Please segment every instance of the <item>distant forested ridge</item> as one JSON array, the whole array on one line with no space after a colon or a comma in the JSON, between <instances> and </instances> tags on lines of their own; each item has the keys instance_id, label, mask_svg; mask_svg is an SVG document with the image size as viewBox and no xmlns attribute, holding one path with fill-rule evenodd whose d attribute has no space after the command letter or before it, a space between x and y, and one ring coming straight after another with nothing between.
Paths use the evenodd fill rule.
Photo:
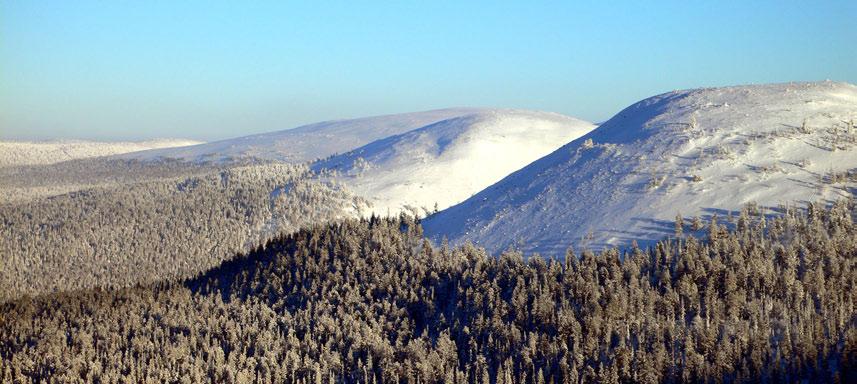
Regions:
<instances>
[{"instance_id":1,"label":"distant forested ridge","mask_svg":"<svg viewBox=\"0 0 857 384\"><path fill-rule=\"evenodd\" d=\"M228 168L251 165L251 164L231 164L227 167L209 163L194 163L168 159L153 161L126 160L99 157L95 158L78 159L45 165L40 164L0 167L0 205L16 204L65 194L86 189L117 187L148 182L203 175Z\"/></svg>"},{"instance_id":2,"label":"distant forested ridge","mask_svg":"<svg viewBox=\"0 0 857 384\"><path fill-rule=\"evenodd\" d=\"M813 204L805 211L787 210L775 218L756 215L748 208L729 227L710 221L707 239L683 238L683 222L677 223L677 237L644 250L568 253L564 260L547 260L509 251L495 258L476 247L433 246L423 238L420 225L411 218L354 220L309 228L268 242L193 279L113 290L94 289L26 298L0 305L0 381L119 382L250 382L519 383L796 382L857 382L857 230L852 202L841 202L825 209Z\"/></svg>"},{"instance_id":3,"label":"distant forested ridge","mask_svg":"<svg viewBox=\"0 0 857 384\"><path fill-rule=\"evenodd\" d=\"M117 288L165 280L188 278L214 267L239 252L245 252L282 231L293 232L303 226L340 219L361 200L336 185L316 180L312 172L304 165L272 164L241 165L223 168L164 160L153 164L133 161L79 160L50 166L19 167L0 170L0 181L10 181L0 191L22 191L22 199L0 203L0 302L21 296L98 287Z\"/></svg>"}]
</instances>

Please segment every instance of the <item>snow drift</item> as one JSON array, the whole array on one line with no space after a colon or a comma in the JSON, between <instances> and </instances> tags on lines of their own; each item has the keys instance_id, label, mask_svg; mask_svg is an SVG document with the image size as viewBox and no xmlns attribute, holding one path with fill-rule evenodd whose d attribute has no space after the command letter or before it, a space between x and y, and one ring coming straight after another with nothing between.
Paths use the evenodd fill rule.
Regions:
<instances>
[{"instance_id":1,"label":"snow drift","mask_svg":"<svg viewBox=\"0 0 857 384\"><path fill-rule=\"evenodd\" d=\"M353 192L372 202L371 211L378 215L393 214L405 210L422 216L437 209L443 209L461 201L568 142L590 131L594 126L590 123L555 113L518 110L482 110L437 122L415 130L381 139L349 152L314 164L313 168L319 171L325 169L335 171L337 180L344 182Z\"/></svg>"}]
</instances>

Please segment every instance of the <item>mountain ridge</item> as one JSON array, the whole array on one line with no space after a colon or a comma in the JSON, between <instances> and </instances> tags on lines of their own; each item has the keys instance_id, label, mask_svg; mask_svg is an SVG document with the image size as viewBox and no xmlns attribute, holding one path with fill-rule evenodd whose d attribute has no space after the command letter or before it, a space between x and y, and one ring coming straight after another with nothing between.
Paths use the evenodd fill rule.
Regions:
<instances>
[{"instance_id":1,"label":"mountain ridge","mask_svg":"<svg viewBox=\"0 0 857 384\"><path fill-rule=\"evenodd\" d=\"M346 119L329 120L277 131L236 137L187 147L139 152L124 157L142 160L152 160L160 158L172 158L191 161L206 161L221 162L233 160L248 159L302 163L323 159L336 154L345 152L369 143L389 136L406 132L439 121L453 117L478 112L480 108L446 108L426 111Z\"/></svg>"},{"instance_id":2,"label":"mountain ridge","mask_svg":"<svg viewBox=\"0 0 857 384\"><path fill-rule=\"evenodd\" d=\"M421 216L457 203L573 139L591 130L595 126L590 123L556 113L507 109L491 109L444 120L404 133L387 137L340 155L313 164L315 170L335 171L338 178L358 194L373 202L372 212L378 215L406 210Z\"/></svg>"},{"instance_id":3,"label":"mountain ridge","mask_svg":"<svg viewBox=\"0 0 857 384\"><path fill-rule=\"evenodd\" d=\"M672 234L676 214L710 216L737 212L743 204L754 202L770 207L795 201L834 200L851 196L857 172L857 132L852 123L857 117L857 87L848 83L816 82L705 88L663 93L634 103L591 132L571 142L463 202L425 220L426 232L437 241L446 236L454 243L470 241L496 252L510 246L521 246L526 251L559 254L572 245L598 249L627 245L632 239L657 240Z\"/></svg>"}]
</instances>

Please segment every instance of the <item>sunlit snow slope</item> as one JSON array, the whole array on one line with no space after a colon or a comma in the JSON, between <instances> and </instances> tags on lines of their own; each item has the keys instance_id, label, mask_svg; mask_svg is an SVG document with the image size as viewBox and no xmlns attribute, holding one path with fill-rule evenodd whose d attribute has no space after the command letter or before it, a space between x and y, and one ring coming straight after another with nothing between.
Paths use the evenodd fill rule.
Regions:
<instances>
[{"instance_id":1,"label":"sunlit snow slope","mask_svg":"<svg viewBox=\"0 0 857 384\"><path fill-rule=\"evenodd\" d=\"M406 210L423 216L436 208L443 209L460 202L477 192L594 128L590 123L553 113L517 110L484 110L440 121L412 131L379 140L347 153L316 163L313 167L317 170L325 169L336 170L336 179L342 181L355 193L368 199L372 205L371 211L379 215L394 214Z\"/></svg>"},{"instance_id":2,"label":"sunlit snow slope","mask_svg":"<svg viewBox=\"0 0 857 384\"><path fill-rule=\"evenodd\" d=\"M496 252L513 245L522 250L557 256L571 245L593 249L629 244L633 240L656 240L674 233L674 219L679 212L686 218L697 215L705 217L739 210L745 203L754 202L767 207L811 201L831 201L854 194L857 179L857 86L843 83L823 82L744 86L680 91L655 96L630 106L592 132L568 144L461 203L424 221L426 232L438 240L446 235L454 244L469 240Z\"/></svg>"},{"instance_id":3,"label":"sunlit snow slope","mask_svg":"<svg viewBox=\"0 0 857 384\"><path fill-rule=\"evenodd\" d=\"M24 165L45 165L70 160L85 158L113 155L159 148L177 147L198 144L198 141L175 139L162 139L138 142L104 142L82 141L50 141L40 142L6 141L0 142L0 167Z\"/></svg>"},{"instance_id":4,"label":"sunlit snow slope","mask_svg":"<svg viewBox=\"0 0 857 384\"><path fill-rule=\"evenodd\" d=\"M240 159L254 159L283 161L297 163L311 161L342 153L383 138L409 131L442 120L471 113L478 110L459 108L351 119L322 122L280 131L211 142L189 147L141 152L128 156L139 159L173 158L194 161L226 161Z\"/></svg>"}]
</instances>

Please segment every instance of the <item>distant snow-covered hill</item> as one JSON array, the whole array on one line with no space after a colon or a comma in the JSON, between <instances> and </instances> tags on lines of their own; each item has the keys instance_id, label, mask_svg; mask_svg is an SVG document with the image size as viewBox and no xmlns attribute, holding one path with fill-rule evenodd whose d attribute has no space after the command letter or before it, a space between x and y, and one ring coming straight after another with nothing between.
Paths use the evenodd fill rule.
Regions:
<instances>
[{"instance_id":1,"label":"distant snow-covered hill","mask_svg":"<svg viewBox=\"0 0 857 384\"><path fill-rule=\"evenodd\" d=\"M476 112L479 109L456 108L342 120L327 121L275 132L246 136L187 147L141 152L126 157L144 160L162 158L172 158L193 161L212 161L216 162L245 159L275 160L296 163L307 162L345 152L383 138L402 133L439 121Z\"/></svg>"},{"instance_id":2,"label":"distant snow-covered hill","mask_svg":"<svg viewBox=\"0 0 857 384\"><path fill-rule=\"evenodd\" d=\"M569 245L594 249L625 245L634 240L655 240L673 234L676 213L685 217L721 215L739 210L745 203L754 202L767 207L812 201L830 201L853 195L857 180L857 87L846 83L822 82L745 86L677 91L655 96L628 107L590 133L575 140L468 199L424 221L425 231L436 239L446 236L454 243L470 240L495 252L517 245L520 250L560 255Z\"/></svg>"},{"instance_id":3,"label":"distant snow-covered hill","mask_svg":"<svg viewBox=\"0 0 857 384\"><path fill-rule=\"evenodd\" d=\"M355 193L368 199L372 204L372 211L378 215L395 214L404 209L422 215L437 209L443 209L459 202L566 143L590 131L594 126L590 123L555 113L518 110L481 110L440 121L412 131L378 140L350 152L321 161L312 166L317 170L336 170L338 180L342 181Z\"/></svg>"},{"instance_id":4,"label":"distant snow-covered hill","mask_svg":"<svg viewBox=\"0 0 857 384\"><path fill-rule=\"evenodd\" d=\"M15 141L0 141L0 167L27 165L47 165L69 160L114 155L151 149L176 147L201 144L197 141L180 139L161 139L157 140L134 142L105 142L83 141L51 141L37 142Z\"/></svg>"}]
</instances>

